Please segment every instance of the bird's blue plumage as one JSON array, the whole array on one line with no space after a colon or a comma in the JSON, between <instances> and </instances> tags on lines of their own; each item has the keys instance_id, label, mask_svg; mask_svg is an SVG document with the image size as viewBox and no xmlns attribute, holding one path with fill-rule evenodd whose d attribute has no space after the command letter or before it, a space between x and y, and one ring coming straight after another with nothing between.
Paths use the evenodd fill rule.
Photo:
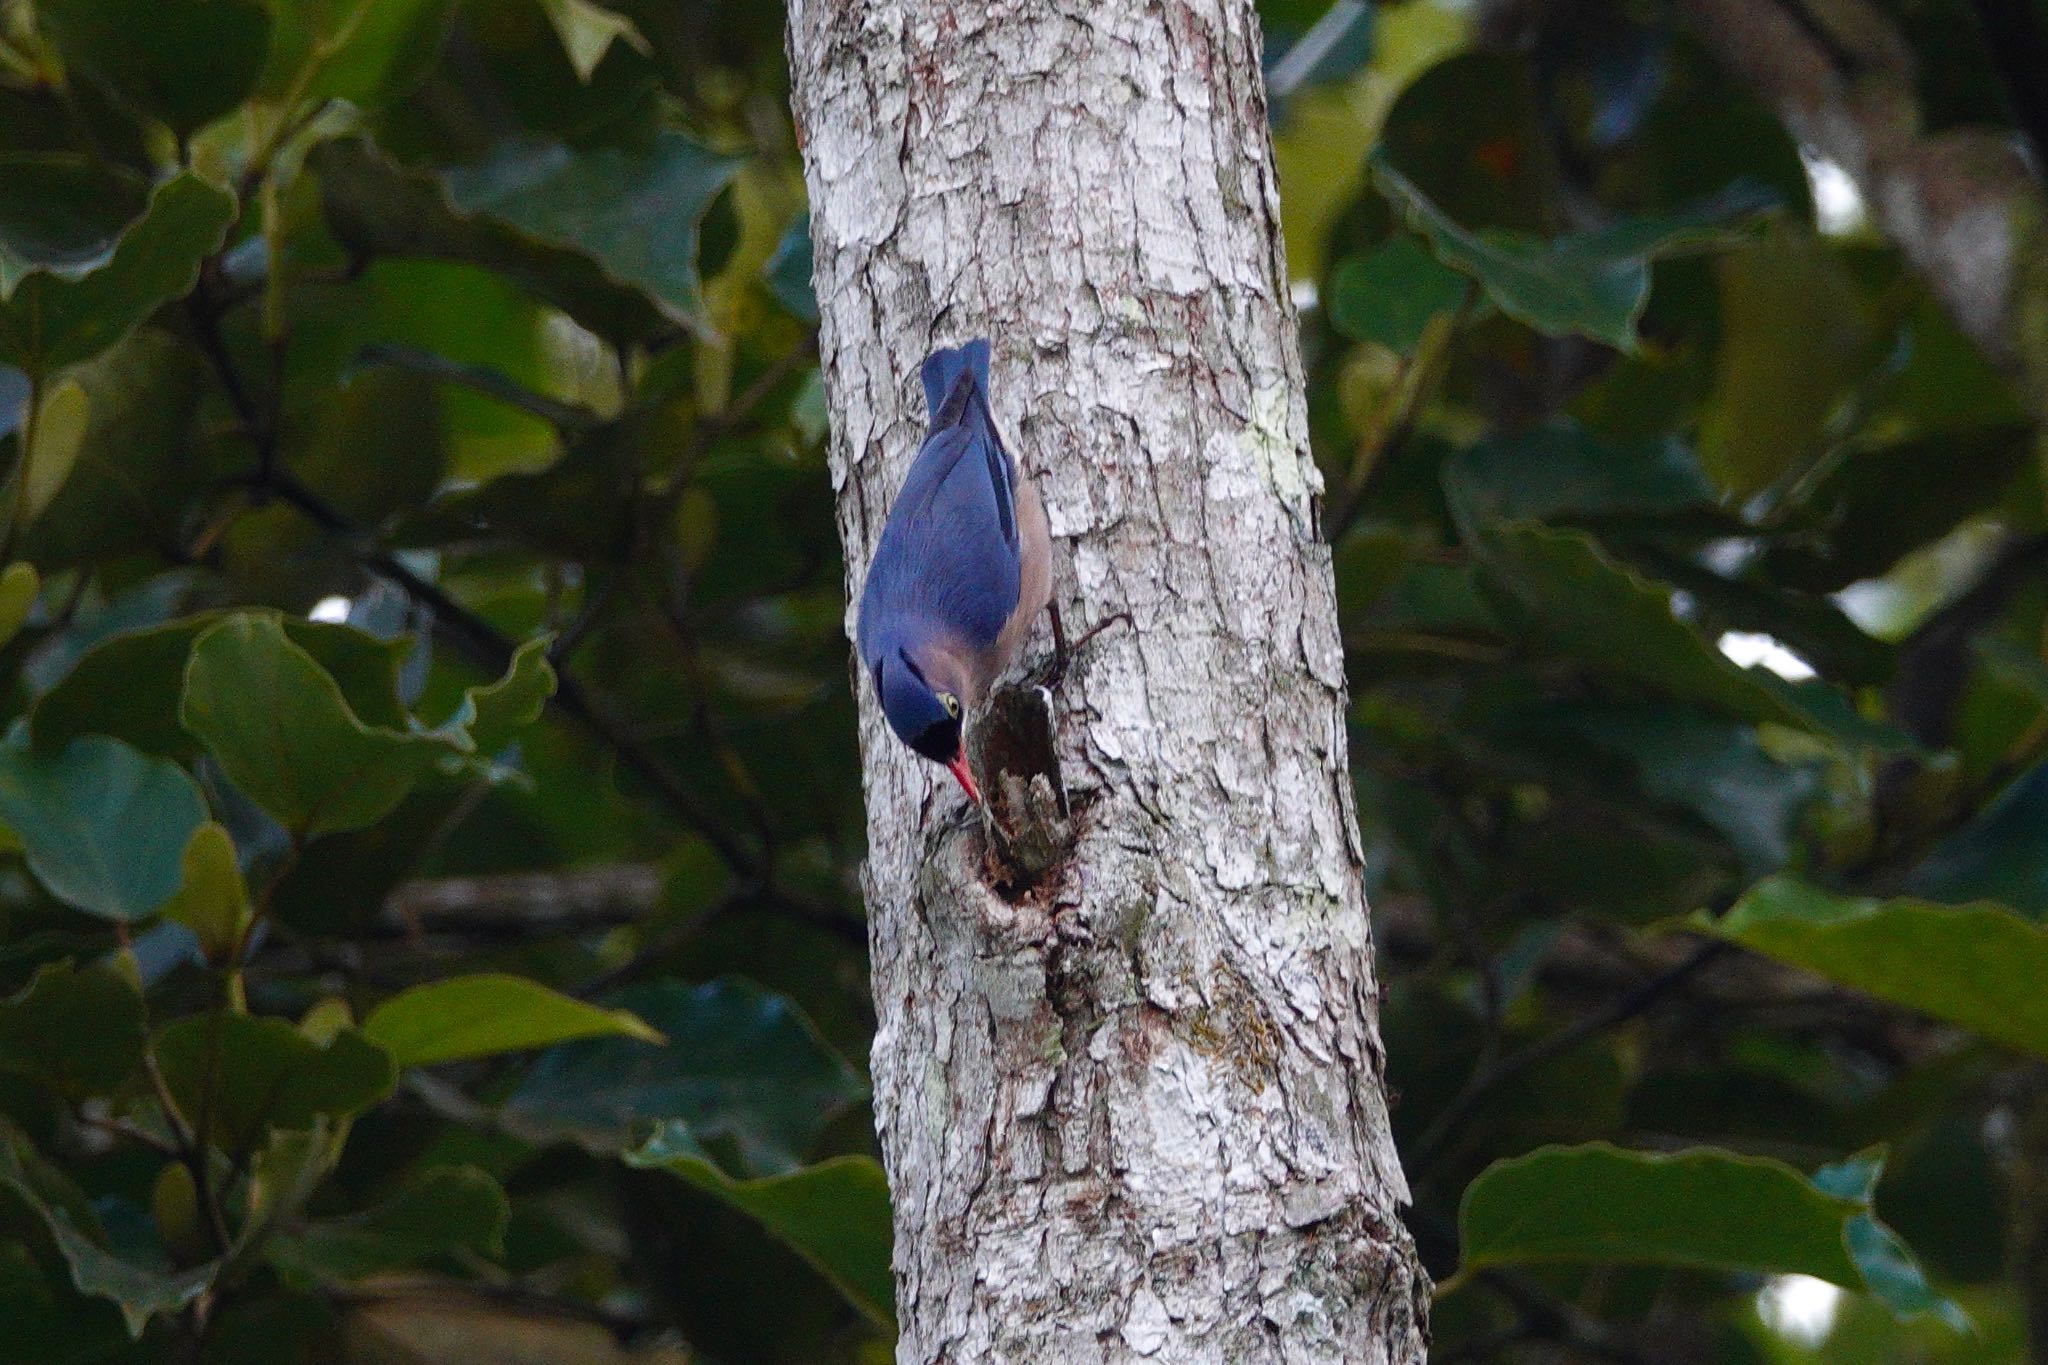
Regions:
<instances>
[{"instance_id":1,"label":"bird's blue plumage","mask_svg":"<svg viewBox=\"0 0 2048 1365\"><path fill-rule=\"evenodd\" d=\"M989 650L1019 604L1022 572L1015 504L1015 468L996 431L987 400L989 343L979 339L961 347L934 351L921 366L931 428L890 510L864 585L857 626L858 648L898 737L911 744L935 722L934 682L929 680L934 648L969 657Z\"/></svg>"}]
</instances>

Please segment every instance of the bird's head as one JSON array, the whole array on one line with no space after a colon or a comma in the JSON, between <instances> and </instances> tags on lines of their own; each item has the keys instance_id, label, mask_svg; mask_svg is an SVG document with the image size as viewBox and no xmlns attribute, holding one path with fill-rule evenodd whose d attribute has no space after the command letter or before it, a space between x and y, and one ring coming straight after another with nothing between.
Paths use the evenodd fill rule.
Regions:
<instances>
[{"instance_id":1,"label":"bird's head","mask_svg":"<svg viewBox=\"0 0 2048 1365\"><path fill-rule=\"evenodd\" d=\"M979 804L981 798L966 760L963 733L964 686L950 657L936 651L920 657L905 649L893 649L884 654L875 666L875 680L881 707L894 733L915 752L950 769L971 800Z\"/></svg>"}]
</instances>

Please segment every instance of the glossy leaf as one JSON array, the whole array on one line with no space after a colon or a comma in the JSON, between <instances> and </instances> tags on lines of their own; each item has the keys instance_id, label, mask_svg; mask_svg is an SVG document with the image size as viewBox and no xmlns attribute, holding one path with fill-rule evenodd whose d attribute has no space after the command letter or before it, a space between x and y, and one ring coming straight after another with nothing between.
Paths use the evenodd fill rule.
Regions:
<instances>
[{"instance_id":1,"label":"glossy leaf","mask_svg":"<svg viewBox=\"0 0 2048 1365\"><path fill-rule=\"evenodd\" d=\"M615 1034L633 1040L641 1049L662 1041L662 1034L628 1010L601 1008L559 993L523 977L482 973L419 986L388 999L371 1012L364 1024L365 1035L385 1049L400 1066L417 1066L545 1047L575 1039Z\"/></svg>"},{"instance_id":2,"label":"glossy leaf","mask_svg":"<svg viewBox=\"0 0 2048 1365\"><path fill-rule=\"evenodd\" d=\"M202 258L218 246L234 209L233 197L188 172L162 184L151 197L147 211L123 232L112 248L63 267L34 265L0 249L0 360L33 376L84 360L112 346L158 306L191 290Z\"/></svg>"},{"instance_id":3,"label":"glossy leaf","mask_svg":"<svg viewBox=\"0 0 2048 1365\"><path fill-rule=\"evenodd\" d=\"M840 1288L852 1304L878 1323L893 1323L893 1278L890 1265L892 1226L886 1179L878 1163L866 1157L840 1157L783 1175L736 1181L726 1176L705 1154L684 1123L669 1123L625 1157L630 1165L663 1169L755 1218Z\"/></svg>"},{"instance_id":4,"label":"glossy leaf","mask_svg":"<svg viewBox=\"0 0 2048 1365\"><path fill-rule=\"evenodd\" d=\"M180 768L111 739L86 736L51 754L14 743L0 744L0 822L15 833L25 848L30 869L53 896L81 910L110 920L135 921L154 913L176 892L182 879L180 860L185 844L206 815L198 790Z\"/></svg>"},{"instance_id":5,"label":"glossy leaf","mask_svg":"<svg viewBox=\"0 0 2048 1365\"><path fill-rule=\"evenodd\" d=\"M857 1073L820 1039L808 1020L784 998L735 979L695 986L666 982L630 989L617 1002L666 1035L667 1046L651 1048L631 1042L599 1040L554 1049L541 1058L504 1107L505 1122L534 1140L572 1139L598 1151L617 1151L653 1121L680 1120L701 1142L730 1141L748 1170L773 1173L794 1169L829 1119L866 1093Z\"/></svg>"},{"instance_id":6,"label":"glossy leaf","mask_svg":"<svg viewBox=\"0 0 2048 1365\"><path fill-rule=\"evenodd\" d=\"M1503 312L1547 334L1578 334L1625 351L1636 347L1635 324L1649 298L1651 260L1720 245L1737 239L1733 226L1777 202L1769 193L1752 186L1734 186L1715 198L1666 216L1625 219L1609 228L1548 241L1521 233L1474 233L1457 226L1384 157L1374 160L1374 181L1443 262L1474 278Z\"/></svg>"},{"instance_id":7,"label":"glossy leaf","mask_svg":"<svg viewBox=\"0 0 2048 1365\"><path fill-rule=\"evenodd\" d=\"M775 296L792 314L808 322L815 322L819 316L813 283L813 264L814 250L808 213L798 213L785 231L773 256L764 269L771 289Z\"/></svg>"},{"instance_id":8,"label":"glossy leaf","mask_svg":"<svg viewBox=\"0 0 2048 1365\"><path fill-rule=\"evenodd\" d=\"M1698 919L1699 926L1759 953L1818 974L1840 984L1959 1025L2034 1055L2048 1057L2048 994L2039 989L2048 972L2048 932L1990 903L1953 907L1906 899L1883 900L1838 897L1786 877L1761 882L1719 920Z\"/></svg>"},{"instance_id":9,"label":"glossy leaf","mask_svg":"<svg viewBox=\"0 0 2048 1365\"><path fill-rule=\"evenodd\" d=\"M1888 1306L1901 1320L1925 1314L1935 1315L1955 1332L1970 1332L1971 1322L1957 1304L1933 1291L1923 1270L1899 1237L1868 1211L1849 1220L1846 1231L1847 1245L1869 1292ZM1821 1191L1871 1207L1885 1162L1885 1153L1880 1149L1823 1168L1815 1173L1812 1184Z\"/></svg>"},{"instance_id":10,"label":"glossy leaf","mask_svg":"<svg viewBox=\"0 0 2048 1365\"><path fill-rule=\"evenodd\" d=\"M1807 1274L1845 1287L1862 1288L1862 1280L1845 1244L1845 1225L1865 1209L1860 1203L1824 1192L1782 1162L1705 1149L1672 1154L1627 1151L1604 1144L1549 1148L1492 1165L1468 1186L1460 1209L1461 1273L1486 1266L1567 1262L1650 1263L1765 1273Z\"/></svg>"}]
</instances>

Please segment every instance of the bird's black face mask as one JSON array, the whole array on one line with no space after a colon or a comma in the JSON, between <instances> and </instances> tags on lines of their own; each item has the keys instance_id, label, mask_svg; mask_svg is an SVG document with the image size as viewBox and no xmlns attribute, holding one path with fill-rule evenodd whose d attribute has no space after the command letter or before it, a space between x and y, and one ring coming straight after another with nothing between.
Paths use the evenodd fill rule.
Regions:
<instances>
[{"instance_id":1,"label":"bird's black face mask","mask_svg":"<svg viewBox=\"0 0 2048 1365\"><path fill-rule=\"evenodd\" d=\"M961 721L957 718L949 717L928 727L910 741L910 747L924 757L943 765L951 765L961 751Z\"/></svg>"}]
</instances>

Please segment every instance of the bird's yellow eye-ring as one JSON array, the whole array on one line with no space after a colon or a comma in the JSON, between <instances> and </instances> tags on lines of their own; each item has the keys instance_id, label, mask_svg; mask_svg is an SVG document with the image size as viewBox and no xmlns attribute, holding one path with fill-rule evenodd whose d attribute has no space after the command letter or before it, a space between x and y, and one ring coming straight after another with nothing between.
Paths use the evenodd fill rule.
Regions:
<instances>
[{"instance_id":1,"label":"bird's yellow eye-ring","mask_svg":"<svg viewBox=\"0 0 2048 1365\"><path fill-rule=\"evenodd\" d=\"M959 700L952 692L941 691L936 694L950 717L957 719L961 713L961 708Z\"/></svg>"}]
</instances>

